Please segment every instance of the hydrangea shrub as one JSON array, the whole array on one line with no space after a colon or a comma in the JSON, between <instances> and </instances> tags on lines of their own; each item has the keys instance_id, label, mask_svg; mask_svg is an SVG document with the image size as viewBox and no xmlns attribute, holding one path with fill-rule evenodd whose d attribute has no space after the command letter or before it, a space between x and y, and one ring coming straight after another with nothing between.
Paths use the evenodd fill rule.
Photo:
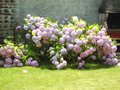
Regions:
<instances>
[{"instance_id":1,"label":"hydrangea shrub","mask_svg":"<svg viewBox=\"0 0 120 90\"><path fill-rule=\"evenodd\" d=\"M67 67L68 64L74 64L78 66L78 68L83 68L87 62L88 64L90 60L91 62L97 61L103 64L108 65L115 65L119 62L118 61L116 54L117 47L115 44L107 34L106 30L107 29L96 24L87 26L86 22L81 19L79 20L77 16L74 16L70 18L70 20L67 18L65 18L62 22L62 24L58 22L54 22L48 18L45 18L37 16L32 16L29 14L28 14L25 19L25 23L23 29L24 27L25 36L28 42L26 43L33 43L29 45L31 45L35 48L36 48L40 51L38 55L43 55L44 57L48 57L48 59L57 69L61 69L65 67ZM27 65L31 65L31 60L28 60ZM46 55L45 53L46 51Z\"/></svg>"},{"instance_id":2,"label":"hydrangea shrub","mask_svg":"<svg viewBox=\"0 0 120 90\"><path fill-rule=\"evenodd\" d=\"M23 53L22 48L21 48L13 43L6 40L4 40L5 44L6 45L1 45L0 50L0 60L1 58L0 62L0 66L7 67L5 68L10 67L19 67L23 66L23 64L21 58L23 55Z\"/></svg>"}]
</instances>

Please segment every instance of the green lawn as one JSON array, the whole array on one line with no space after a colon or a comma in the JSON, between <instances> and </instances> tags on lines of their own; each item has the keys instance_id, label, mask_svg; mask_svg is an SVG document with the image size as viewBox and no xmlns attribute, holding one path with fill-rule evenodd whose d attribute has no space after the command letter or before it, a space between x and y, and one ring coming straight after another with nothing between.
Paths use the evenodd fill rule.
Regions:
<instances>
[{"instance_id":1,"label":"green lawn","mask_svg":"<svg viewBox=\"0 0 120 90\"><path fill-rule=\"evenodd\" d=\"M79 70L71 68L68 68L64 70L52 70L46 67L42 66L38 68L30 67L12 68L0 68L0 90L120 90L120 67L116 66L117 67L107 67L103 66L103 68L100 68L100 66L92 66L92 68L87 68L83 70ZM25 73L26 69L29 72Z\"/></svg>"}]
</instances>

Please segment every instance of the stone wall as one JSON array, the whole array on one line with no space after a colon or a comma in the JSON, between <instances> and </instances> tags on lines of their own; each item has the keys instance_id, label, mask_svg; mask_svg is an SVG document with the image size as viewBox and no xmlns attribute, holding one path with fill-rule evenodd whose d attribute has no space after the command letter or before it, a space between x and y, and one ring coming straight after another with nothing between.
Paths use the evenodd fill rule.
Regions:
<instances>
[{"instance_id":1,"label":"stone wall","mask_svg":"<svg viewBox=\"0 0 120 90\"><path fill-rule=\"evenodd\" d=\"M97 23L98 21L98 10L103 0L16 0L17 6L17 16L19 21L21 22L22 21L22 17L23 19L27 14L36 15L47 17L51 17L55 19L55 20L62 19L65 17L75 16L73 15L79 16L79 17L84 19L85 20L89 22L87 23Z\"/></svg>"},{"instance_id":2,"label":"stone wall","mask_svg":"<svg viewBox=\"0 0 120 90\"><path fill-rule=\"evenodd\" d=\"M16 5L14 0L0 0L0 36L4 36L3 37L8 34L10 35L11 33L12 35L16 25L15 20L16 22L15 18L16 14L15 15L16 11Z\"/></svg>"}]
</instances>

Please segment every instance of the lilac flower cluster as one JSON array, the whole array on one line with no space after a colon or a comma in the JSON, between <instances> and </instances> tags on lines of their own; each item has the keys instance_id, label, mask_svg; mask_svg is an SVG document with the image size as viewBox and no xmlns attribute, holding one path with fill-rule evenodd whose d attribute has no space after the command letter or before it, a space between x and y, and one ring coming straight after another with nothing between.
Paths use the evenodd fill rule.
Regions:
<instances>
[{"instance_id":1,"label":"lilac flower cluster","mask_svg":"<svg viewBox=\"0 0 120 90\"><path fill-rule=\"evenodd\" d=\"M23 66L23 63L21 61L21 57L23 54L23 53L20 49L16 49L14 46L10 45L7 45L0 48L0 55L2 59L3 57L3 60L0 60L0 66L7 67L5 68L12 67L19 67Z\"/></svg>"},{"instance_id":2,"label":"lilac flower cluster","mask_svg":"<svg viewBox=\"0 0 120 90\"><path fill-rule=\"evenodd\" d=\"M58 24L56 23L52 24L52 22L48 21L48 20L41 17L34 17L30 15L27 15L25 21L26 19L27 24L24 26L24 30L26 31L30 31L32 33L28 33L24 36L26 36L26 39L31 39L31 37L34 43L35 43L37 47L42 47L43 44L49 44L49 42L50 40L55 41L57 40L57 36L60 35L60 31L58 29Z\"/></svg>"},{"instance_id":3,"label":"lilac flower cluster","mask_svg":"<svg viewBox=\"0 0 120 90\"><path fill-rule=\"evenodd\" d=\"M60 52L56 53L55 52L51 46L49 49L52 62L52 64L54 64L55 65L57 69L61 69L67 66L67 62L68 61L64 60L63 55L66 54L67 54L67 50L64 48L61 49Z\"/></svg>"},{"instance_id":4,"label":"lilac flower cluster","mask_svg":"<svg viewBox=\"0 0 120 90\"><path fill-rule=\"evenodd\" d=\"M80 63L79 61L78 68L79 69L81 69L85 67L85 61L81 61Z\"/></svg>"},{"instance_id":5,"label":"lilac flower cluster","mask_svg":"<svg viewBox=\"0 0 120 90\"><path fill-rule=\"evenodd\" d=\"M38 62L35 60L32 59L34 58L28 58L28 62L27 60L26 65L35 67L39 66Z\"/></svg>"},{"instance_id":6,"label":"lilac flower cluster","mask_svg":"<svg viewBox=\"0 0 120 90\"><path fill-rule=\"evenodd\" d=\"M86 52L81 53L80 56L82 58L84 58L88 56L93 54L96 50L95 48L89 48L91 49L84 51Z\"/></svg>"},{"instance_id":7,"label":"lilac flower cluster","mask_svg":"<svg viewBox=\"0 0 120 90\"><path fill-rule=\"evenodd\" d=\"M103 28L98 31L97 29L99 29L97 27L93 27L92 30L88 30L87 32L88 36L87 37L90 43L94 44L97 49L98 53L99 54L100 54L102 58L100 59L105 60L105 63L104 64L110 65L114 65L118 64L118 59L116 59L116 54L115 53L117 49L117 46L113 44L113 43L110 37L108 36L107 35L106 28ZM95 55L94 57L91 57L95 59Z\"/></svg>"},{"instance_id":8,"label":"lilac flower cluster","mask_svg":"<svg viewBox=\"0 0 120 90\"><path fill-rule=\"evenodd\" d=\"M22 67L23 65L23 64L20 60L19 58L15 58L13 61L11 58L6 58L4 62L4 65L2 65L6 68L13 67Z\"/></svg>"}]
</instances>

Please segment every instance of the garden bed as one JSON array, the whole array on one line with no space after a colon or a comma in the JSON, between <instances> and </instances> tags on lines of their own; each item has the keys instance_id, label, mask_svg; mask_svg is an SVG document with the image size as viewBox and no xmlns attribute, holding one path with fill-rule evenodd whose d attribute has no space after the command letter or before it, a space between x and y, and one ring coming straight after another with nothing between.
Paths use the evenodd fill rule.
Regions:
<instances>
[{"instance_id":1,"label":"garden bed","mask_svg":"<svg viewBox=\"0 0 120 90\"><path fill-rule=\"evenodd\" d=\"M54 21L50 18L45 18L37 16L31 16L29 13L24 20L25 20L25 24L22 26L17 26L16 28L16 32L15 37L16 41L15 42L7 40L4 40L4 44L2 46L1 44L0 53L1 58L0 63L0 65L4 67L20 67L25 65L30 66L36 67L43 63L52 64L58 69L62 69L70 66L73 65L77 68L81 69L84 68L87 63L92 63L90 62L97 63L95 62L102 64L112 66L114 66L118 64L118 60L116 54L117 48L116 44L107 34L106 28L103 27L97 24L89 25L83 20L78 18L77 16L74 16L70 18L65 18L62 22L58 21Z\"/></svg>"}]
</instances>

